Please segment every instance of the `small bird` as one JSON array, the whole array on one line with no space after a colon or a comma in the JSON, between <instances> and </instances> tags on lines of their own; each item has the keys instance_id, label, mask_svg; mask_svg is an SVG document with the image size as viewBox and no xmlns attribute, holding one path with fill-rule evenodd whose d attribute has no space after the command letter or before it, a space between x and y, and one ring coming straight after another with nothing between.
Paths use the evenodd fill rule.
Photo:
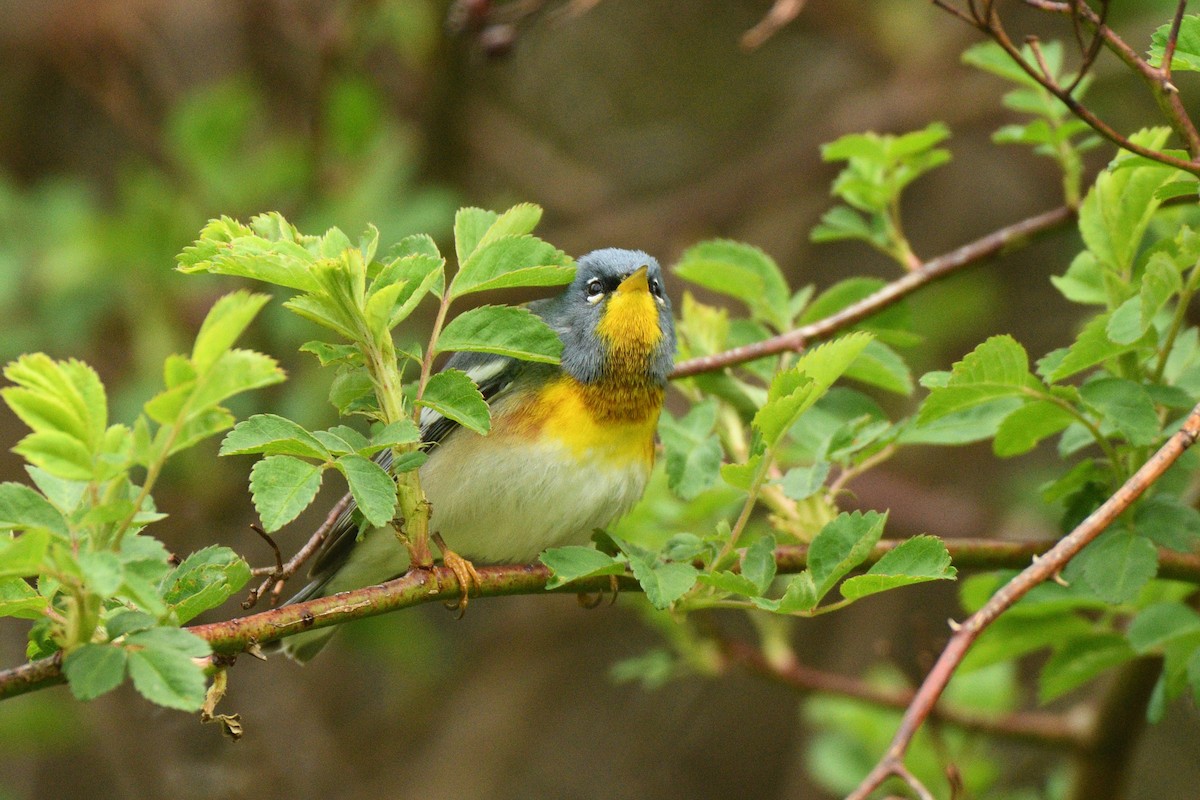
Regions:
<instances>
[{"instance_id":1,"label":"small bird","mask_svg":"<svg viewBox=\"0 0 1200 800\"><path fill-rule=\"evenodd\" d=\"M556 331L563 344L560 366L479 353L456 353L444 366L465 371L476 382L492 413L491 433L483 437L426 408L419 419L428 460L420 469L421 484L431 505L430 530L463 558L486 563L525 563L549 547L589 543L592 532L626 513L643 494L653 463L655 433L675 349L674 322L659 263L645 252L611 248L594 251L579 259L576 277L562 294L526 306ZM360 537L357 517L350 508L338 519L311 569L311 582L289 602L297 602L386 581L405 573L410 556L390 528L372 528ZM332 626L288 637L282 649L299 662L311 659L334 633Z\"/></svg>"}]
</instances>

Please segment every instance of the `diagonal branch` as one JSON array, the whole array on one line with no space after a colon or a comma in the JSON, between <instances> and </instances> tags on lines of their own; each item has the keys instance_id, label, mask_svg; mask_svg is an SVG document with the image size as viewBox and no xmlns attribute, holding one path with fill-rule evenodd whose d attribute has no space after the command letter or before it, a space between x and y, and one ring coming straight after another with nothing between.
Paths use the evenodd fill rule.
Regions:
<instances>
[{"instance_id":1,"label":"diagonal branch","mask_svg":"<svg viewBox=\"0 0 1200 800\"><path fill-rule=\"evenodd\" d=\"M454 572L440 565L416 570L389 582L227 620L188 627L189 631L208 641L216 652L228 656L297 633L431 602L457 600L461 595ZM1020 569L1055 546L1055 540L1009 542L980 539L952 539L945 542L952 559L960 569ZM551 571L540 563L523 565L479 566L481 585L472 597L489 597L524 594L545 594ZM61 654L55 655L0 672L0 700L62 683ZM1159 550L1159 576L1200 583L1200 556ZM775 553L779 574L798 573L807 567L807 545L777 547ZM572 594L612 590L608 576L576 581L549 591ZM861 566L870 566L903 542L896 540L879 542ZM642 588L631 576L619 576L620 590L635 592Z\"/></svg>"},{"instance_id":2,"label":"diagonal branch","mask_svg":"<svg viewBox=\"0 0 1200 800\"><path fill-rule=\"evenodd\" d=\"M916 732L933 710L940 696L972 644L990 624L1034 587L1056 575L1068 562L1132 504L1153 483L1157 480L1200 435L1200 404L1185 419L1182 427L1132 476L1105 502L1051 549L1001 588L981 609L956 628L954 633L909 705L887 752L847 800L864 800L890 777L902 774L906 754Z\"/></svg>"},{"instance_id":3,"label":"diagonal branch","mask_svg":"<svg viewBox=\"0 0 1200 800\"><path fill-rule=\"evenodd\" d=\"M1065 205L1002 228L955 250L927 261L910 272L871 295L830 316L772 338L719 353L695 358L677 364L671 377L677 379L717 370L781 352L802 350L815 340L825 338L890 306L922 286L970 265L981 262L1026 239L1058 229L1074 219L1074 210Z\"/></svg>"}]
</instances>

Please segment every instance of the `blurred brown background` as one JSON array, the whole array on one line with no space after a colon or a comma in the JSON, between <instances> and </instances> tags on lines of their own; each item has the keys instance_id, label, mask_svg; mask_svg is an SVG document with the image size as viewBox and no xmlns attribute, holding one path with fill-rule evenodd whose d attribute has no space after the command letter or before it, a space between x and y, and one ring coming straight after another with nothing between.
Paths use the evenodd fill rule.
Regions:
<instances>
[{"instance_id":1,"label":"blurred brown background","mask_svg":"<svg viewBox=\"0 0 1200 800\"><path fill-rule=\"evenodd\" d=\"M447 34L445 1L0 0L0 357L32 349L85 358L102 372L120 415L148 396L163 356L185 346L210 302L230 284L173 273L173 257L211 216L279 209L306 231L334 224L352 232L373 220L389 242L420 229L446 241L455 207L533 201L547 209L541 235L574 254L609 245L645 248L668 265L688 244L717 235L749 241L775 256L793 284L825 287L848 275L896 276L896 267L860 245L810 245L807 233L825 209L835 167L820 162L819 145L850 131L905 132L942 119L953 129L951 164L918 181L906 195L905 216L916 252L928 258L1061 201L1053 165L1018 148L996 148L987 137L1003 121L999 82L958 64L975 33L921 0L816 2L756 51L738 43L770 7L768 0L615 0L548 4L513 27ZM190 716L156 709L127 689L83 706L58 689L0 703L0 798L771 798L824 797L805 772L807 731L791 692L746 675L682 679L651 692L609 680L609 667L657 642L624 603L585 613L568 597L479 600L461 622L440 608L421 608L356 625L310 667L241 659L222 710L241 712L248 734L234 745ZM854 486L862 506L893 509L889 536L1040 536L1054 531L1032 490L1057 463L1051 451L1001 463L985 447L915 449ZM1067 232L926 290L911 303L928 344L910 354L917 372L946 366L991 333L1012 332L1036 355L1067 342L1078 315L1045 280L1064 268L1077 242ZM800 653L811 665L856 674L883 655L917 672L940 645L945 619L956 612L954 586L890 593L798 628ZM215 460L215 440L172 466L156 496L171 517L158 532L179 553L219 540L261 564L269 555L246 527L253 517L245 482L250 460ZM257 326L255 346L288 360L290 383L240 404L238 413L272 409L313 425L331 421L323 377L291 354L310 330L274 307ZM1200 778L1196 712L1177 706L1141 746L1133 798L1192 797ZM1121 71L1102 59L1092 104L1124 130L1153 118L1152 104ZM1144 44L1174 4L1156 1L1116 5L1114 26ZM6 451L23 431L8 412L0 413L0 479L22 479L18 460ZM22 662L25 625L0 622L0 666ZM1002 751L1013 772L1043 769L1047 756L1017 747ZM1013 26L1046 31L1047 19L1014 9Z\"/></svg>"}]
</instances>

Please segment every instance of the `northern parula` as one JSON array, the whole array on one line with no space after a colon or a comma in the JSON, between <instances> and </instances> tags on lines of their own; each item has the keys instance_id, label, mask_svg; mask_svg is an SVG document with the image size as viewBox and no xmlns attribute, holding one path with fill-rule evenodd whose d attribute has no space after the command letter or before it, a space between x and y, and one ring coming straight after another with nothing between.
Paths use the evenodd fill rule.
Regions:
<instances>
[{"instance_id":1,"label":"northern parula","mask_svg":"<svg viewBox=\"0 0 1200 800\"><path fill-rule=\"evenodd\" d=\"M431 504L430 532L441 534L448 546L465 558L485 563L525 563L549 547L588 543L592 533L627 512L642 495L653 465L655 432L675 348L673 316L658 262L642 251L603 248L580 258L574 280L562 294L527 305L556 331L563 344L560 366L479 353L457 353L444 366L465 371L475 381L491 410L491 432L483 437L426 408L421 414L421 432L428 459L420 469L420 482ZM338 520L313 565L310 583L291 600L296 602L389 580L406 572L410 556L390 528L371 529L359 538L359 522L351 507ZM282 647L291 657L305 662L323 647L335 628L324 628L287 638Z\"/></svg>"}]
</instances>

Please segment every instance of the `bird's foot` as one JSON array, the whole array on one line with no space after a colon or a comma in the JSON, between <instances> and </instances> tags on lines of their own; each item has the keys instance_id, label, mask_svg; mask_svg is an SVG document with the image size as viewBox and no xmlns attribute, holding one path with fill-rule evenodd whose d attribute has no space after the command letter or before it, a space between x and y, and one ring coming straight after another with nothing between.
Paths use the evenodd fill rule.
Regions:
<instances>
[{"instance_id":1,"label":"bird's foot","mask_svg":"<svg viewBox=\"0 0 1200 800\"><path fill-rule=\"evenodd\" d=\"M462 618L465 613L469 600L469 595L472 588L478 593L482 590L482 580L474 565L468 560L448 548L440 534L434 534L432 538L441 550L443 564L453 572L456 578L460 593L458 599L453 602L446 604L447 608L458 611L458 618Z\"/></svg>"},{"instance_id":2,"label":"bird's foot","mask_svg":"<svg viewBox=\"0 0 1200 800\"><path fill-rule=\"evenodd\" d=\"M609 575L609 591L602 590L593 595L593 594L585 592L578 592L577 597L578 604L586 609L593 609L599 606L611 590L611 594L609 605L615 604L619 593L619 582L616 575Z\"/></svg>"}]
</instances>

